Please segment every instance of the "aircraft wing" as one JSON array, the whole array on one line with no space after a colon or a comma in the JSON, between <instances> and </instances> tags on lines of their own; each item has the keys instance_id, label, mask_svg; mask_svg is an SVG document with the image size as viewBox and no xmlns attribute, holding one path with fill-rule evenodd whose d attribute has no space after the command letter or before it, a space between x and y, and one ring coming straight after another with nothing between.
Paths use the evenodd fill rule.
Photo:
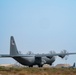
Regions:
<instances>
[{"instance_id":1,"label":"aircraft wing","mask_svg":"<svg viewBox=\"0 0 76 75\"><path fill-rule=\"evenodd\" d=\"M76 54L76 53L56 53L54 54L38 54L34 57L43 57L44 56L49 57L58 56L62 58L63 58L67 55L71 55Z\"/></svg>"},{"instance_id":2,"label":"aircraft wing","mask_svg":"<svg viewBox=\"0 0 76 75\"><path fill-rule=\"evenodd\" d=\"M0 58L3 57L32 57L34 55L26 55L22 54L24 55L20 54L18 55L14 55L4 54L0 54Z\"/></svg>"},{"instance_id":3,"label":"aircraft wing","mask_svg":"<svg viewBox=\"0 0 76 75\"><path fill-rule=\"evenodd\" d=\"M27 54L20 54L16 55L4 54L0 54L0 57L46 57L44 56L49 57L58 56L63 58L63 57L67 55L71 55L76 54L76 53L56 53L54 54L29 54L31 55Z\"/></svg>"},{"instance_id":4,"label":"aircraft wing","mask_svg":"<svg viewBox=\"0 0 76 75\"><path fill-rule=\"evenodd\" d=\"M36 56L54 56L65 55L71 55L76 54L76 53L57 53L53 54L36 54Z\"/></svg>"}]
</instances>

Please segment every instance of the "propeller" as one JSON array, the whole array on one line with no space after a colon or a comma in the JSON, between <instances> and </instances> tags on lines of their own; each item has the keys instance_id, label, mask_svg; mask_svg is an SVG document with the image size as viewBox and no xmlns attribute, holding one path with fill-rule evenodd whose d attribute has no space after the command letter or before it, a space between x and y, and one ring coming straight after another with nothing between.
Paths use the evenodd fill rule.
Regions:
<instances>
[{"instance_id":1,"label":"propeller","mask_svg":"<svg viewBox=\"0 0 76 75\"><path fill-rule=\"evenodd\" d=\"M33 52L29 51L27 53L28 55L35 54Z\"/></svg>"},{"instance_id":2,"label":"propeller","mask_svg":"<svg viewBox=\"0 0 76 75\"><path fill-rule=\"evenodd\" d=\"M59 53L63 54L58 56L62 58L66 58L64 59L67 60L68 55L65 56L65 53L69 53L65 50L64 50Z\"/></svg>"},{"instance_id":3,"label":"propeller","mask_svg":"<svg viewBox=\"0 0 76 75\"><path fill-rule=\"evenodd\" d=\"M51 54L55 54L57 52L53 51L48 52Z\"/></svg>"},{"instance_id":4,"label":"propeller","mask_svg":"<svg viewBox=\"0 0 76 75\"><path fill-rule=\"evenodd\" d=\"M51 54L55 54L57 52L53 51L48 52ZM51 59L53 56L46 56ZM54 55L54 57L55 57L55 56Z\"/></svg>"}]
</instances>

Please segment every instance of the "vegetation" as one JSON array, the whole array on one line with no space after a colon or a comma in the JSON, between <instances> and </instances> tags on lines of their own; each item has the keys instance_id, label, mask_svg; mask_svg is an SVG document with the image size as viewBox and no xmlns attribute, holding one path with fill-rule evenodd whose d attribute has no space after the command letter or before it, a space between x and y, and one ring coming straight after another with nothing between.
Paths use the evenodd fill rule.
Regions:
<instances>
[{"instance_id":1,"label":"vegetation","mask_svg":"<svg viewBox=\"0 0 76 75\"><path fill-rule=\"evenodd\" d=\"M74 68L75 69L71 68L36 68L38 67L30 68L24 68L26 67L22 68L18 68L10 67L12 68L6 67L0 67L0 75L76 75L76 69Z\"/></svg>"}]
</instances>

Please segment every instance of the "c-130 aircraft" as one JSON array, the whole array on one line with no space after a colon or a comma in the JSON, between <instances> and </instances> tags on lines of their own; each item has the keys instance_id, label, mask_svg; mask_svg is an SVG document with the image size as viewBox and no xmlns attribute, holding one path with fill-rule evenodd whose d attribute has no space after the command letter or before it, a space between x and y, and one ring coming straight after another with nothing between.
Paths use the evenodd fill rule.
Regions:
<instances>
[{"instance_id":1,"label":"c-130 aircraft","mask_svg":"<svg viewBox=\"0 0 76 75\"><path fill-rule=\"evenodd\" d=\"M15 41L13 36L11 36L10 39L10 54L0 54L0 57L10 57L14 59L21 64L26 66L33 67L33 65L38 65L38 67L41 67L45 64L53 65L52 64L55 60L55 56L59 56L59 57L63 58L66 56L64 55L69 55L76 54L76 53L61 53L47 54L20 54L17 49Z\"/></svg>"}]
</instances>

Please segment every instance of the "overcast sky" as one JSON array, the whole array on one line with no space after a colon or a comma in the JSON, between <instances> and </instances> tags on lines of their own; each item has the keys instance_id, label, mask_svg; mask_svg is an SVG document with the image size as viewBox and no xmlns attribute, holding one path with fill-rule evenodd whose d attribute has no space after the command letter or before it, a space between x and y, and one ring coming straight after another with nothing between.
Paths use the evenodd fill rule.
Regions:
<instances>
[{"instance_id":1,"label":"overcast sky","mask_svg":"<svg viewBox=\"0 0 76 75\"><path fill-rule=\"evenodd\" d=\"M76 0L0 0L0 53L3 54L9 54L10 41L10 37L11 35L14 36L17 46L18 50L22 52L23 53L28 53L26 52L31 51L35 53L49 53L49 51L54 50L55 52L59 52L65 49L66 50L69 52L76 52ZM72 55L68 57L67 63L72 64L75 62L76 62L76 55ZM0 62L1 63L13 63L16 62L12 59L2 59L1 57ZM62 58L57 57L57 59L54 64L63 63L65 63L65 60L60 59Z\"/></svg>"}]
</instances>

